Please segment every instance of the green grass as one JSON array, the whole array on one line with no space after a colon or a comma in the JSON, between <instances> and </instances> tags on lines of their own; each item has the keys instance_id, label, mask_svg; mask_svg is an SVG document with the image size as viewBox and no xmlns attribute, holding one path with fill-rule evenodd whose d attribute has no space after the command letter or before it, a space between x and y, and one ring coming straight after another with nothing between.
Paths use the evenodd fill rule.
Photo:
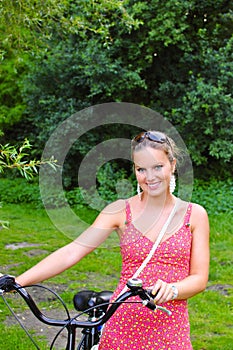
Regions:
<instances>
[{"instance_id":1,"label":"green grass","mask_svg":"<svg viewBox=\"0 0 233 350\"><path fill-rule=\"evenodd\" d=\"M206 291L189 300L189 308L192 339L194 350L231 350L233 341L233 275L232 273L233 259L232 249L233 245L233 220L232 215L226 214L220 214L210 218L210 224L211 228L210 237L211 256L209 280L208 286Z\"/></svg>"},{"instance_id":2,"label":"green grass","mask_svg":"<svg viewBox=\"0 0 233 350\"><path fill-rule=\"evenodd\" d=\"M34 349L32 348L34 347L29 339L25 335L24 331L17 326L13 326L9 327L10 326L1 325L1 327L0 348L4 350L8 350L12 349L17 350ZM41 350L45 350L49 348L47 347L46 342L41 340L42 341L37 341L37 344L39 344Z\"/></svg>"},{"instance_id":3,"label":"green grass","mask_svg":"<svg viewBox=\"0 0 233 350\"><path fill-rule=\"evenodd\" d=\"M189 300L189 306L192 340L194 350L231 350L233 339L233 278L232 274L233 256L232 252L233 242L233 220L231 216L226 214L210 217L211 231L211 264L208 288L205 292L194 297ZM53 225L43 209L35 209L27 205L5 204L1 210L1 219L10 221L10 228L1 230L0 251L1 251L0 272L17 275L37 262L44 256L70 241L69 237L59 232ZM86 288L99 290L104 289L114 289L119 277L121 262L118 246L111 241L108 248L99 248L80 262L79 264L60 275L51 279L47 285L58 286L62 289L61 295L68 304L72 308L71 300L75 291ZM32 350L33 346L18 326L11 326L4 324L9 311L0 299L0 320L2 324L0 342L0 349L9 350L7 349ZM40 246L24 248L14 250L6 249L6 244L24 242L40 244ZM86 221L92 222L95 214L82 208L82 214ZM16 304L16 310L22 310L25 306ZM8 301L14 306L14 299ZM38 249L43 254L37 256ZM42 349L46 349L46 345L40 345Z\"/></svg>"}]
</instances>

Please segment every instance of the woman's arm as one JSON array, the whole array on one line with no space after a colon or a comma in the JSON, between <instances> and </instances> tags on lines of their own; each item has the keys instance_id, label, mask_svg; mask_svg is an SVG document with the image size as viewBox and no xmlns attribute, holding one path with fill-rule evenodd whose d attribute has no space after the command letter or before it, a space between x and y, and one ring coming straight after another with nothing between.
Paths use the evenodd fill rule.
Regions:
<instances>
[{"instance_id":1,"label":"woman's arm","mask_svg":"<svg viewBox=\"0 0 233 350\"><path fill-rule=\"evenodd\" d=\"M90 247L86 247L79 244L74 241L57 250L42 260L37 264L16 278L16 280L20 285L24 286L29 285L43 281L59 274L75 264L91 251Z\"/></svg>"},{"instance_id":2,"label":"woman's arm","mask_svg":"<svg viewBox=\"0 0 233 350\"><path fill-rule=\"evenodd\" d=\"M76 239L72 242L54 252L34 266L16 278L17 282L23 286L24 286L40 282L59 274L74 265L97 247L104 241L106 240L110 233L121 225L124 209L124 205L123 201L117 201L106 207L99 215L91 226L86 230Z\"/></svg>"},{"instance_id":3,"label":"woman's arm","mask_svg":"<svg viewBox=\"0 0 233 350\"><path fill-rule=\"evenodd\" d=\"M160 280L157 281L153 289L153 294L155 294L159 289L159 291L155 299L156 303L163 303L167 301L172 299L173 293L172 286L176 287L178 291L178 295L177 299L186 299L191 297L205 289L208 281L209 265L209 223L207 214L204 208L196 204L193 204L192 211L191 219L192 241L191 256L190 265L190 271L189 276L181 281L174 283L170 284Z\"/></svg>"}]
</instances>

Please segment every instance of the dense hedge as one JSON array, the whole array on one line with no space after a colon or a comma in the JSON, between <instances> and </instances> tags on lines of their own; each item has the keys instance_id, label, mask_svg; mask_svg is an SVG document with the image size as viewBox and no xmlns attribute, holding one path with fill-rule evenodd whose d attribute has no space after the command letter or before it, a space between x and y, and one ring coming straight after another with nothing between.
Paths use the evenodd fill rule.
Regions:
<instances>
[{"instance_id":1,"label":"dense hedge","mask_svg":"<svg viewBox=\"0 0 233 350\"><path fill-rule=\"evenodd\" d=\"M233 205L232 201L233 195L233 180L230 179L226 181L217 181L213 179L207 183L201 180L195 180L192 198L193 202L198 203L205 207L210 215L214 215L225 212L226 213L232 213L233 209ZM2 204L7 203L12 203L16 204L27 203L31 204L34 208L42 208L43 204L41 200L38 183L36 181L25 183L25 180L21 179L0 179L0 200ZM74 207L87 206L86 199L83 198L82 193L79 188L74 189L74 190L66 192L66 197L71 206ZM106 188L100 185L99 192L101 198L108 202L117 199L117 194L111 183L111 188L106 180L105 184ZM53 198L51 196L51 207L55 207L59 205L59 199ZM132 187L128 189L132 191L134 184L132 181Z\"/></svg>"},{"instance_id":2,"label":"dense hedge","mask_svg":"<svg viewBox=\"0 0 233 350\"><path fill-rule=\"evenodd\" d=\"M215 215L221 213L233 213L233 204L232 200L233 196L233 180L231 179L224 181L218 181L213 178L210 182L206 182L199 180L194 180L194 188L192 197L192 201L200 204L205 207L210 215Z\"/></svg>"}]
</instances>

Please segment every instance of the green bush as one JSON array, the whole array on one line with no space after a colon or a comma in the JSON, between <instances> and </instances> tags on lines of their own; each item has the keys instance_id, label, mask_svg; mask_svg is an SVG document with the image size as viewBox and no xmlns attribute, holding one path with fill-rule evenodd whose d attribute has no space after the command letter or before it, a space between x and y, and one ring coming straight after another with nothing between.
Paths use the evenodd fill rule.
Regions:
<instances>
[{"instance_id":1,"label":"green bush","mask_svg":"<svg viewBox=\"0 0 233 350\"><path fill-rule=\"evenodd\" d=\"M126 178L126 174L118 173L113 173L115 174L112 178L109 172L111 170L107 167L100 176L101 181L97 192L94 193L92 197L84 191L82 191L78 188L71 191L67 192L67 199L71 206L74 206L82 204L84 206L88 204L96 209L101 209L102 199L104 200L104 203L113 201L119 198L126 198L136 194L136 181L132 178ZM229 179L225 181L220 181L213 179L208 182L201 180L195 179L192 196L192 202L202 205L207 211L209 215L216 215L222 213L229 213L233 211L233 206L232 202L233 194L233 181ZM120 190L116 191L117 185L120 185ZM84 193L85 199L83 196Z\"/></svg>"},{"instance_id":2,"label":"green bush","mask_svg":"<svg viewBox=\"0 0 233 350\"><path fill-rule=\"evenodd\" d=\"M192 198L193 202L200 204L206 209L209 215L216 215L222 213L229 213L233 211L233 204L232 200L233 196L233 182L231 178L225 181L218 181L213 179L208 182L200 180L194 180L194 186Z\"/></svg>"},{"instance_id":3,"label":"green bush","mask_svg":"<svg viewBox=\"0 0 233 350\"><path fill-rule=\"evenodd\" d=\"M127 198L133 195L137 186L134 183L134 178L128 177L126 171L122 168L118 168L118 165L114 162L104 164L99 170L96 177L97 182L96 186L90 187L86 189L81 189L77 187L70 191L66 192L66 197L68 201L71 206L82 205L88 205L96 209L102 209L107 204L120 198Z\"/></svg>"},{"instance_id":4,"label":"green bush","mask_svg":"<svg viewBox=\"0 0 233 350\"><path fill-rule=\"evenodd\" d=\"M66 198L71 207L90 207L93 209L101 210L104 205L117 199L130 197L136 193L136 186L134 178L127 177L127 174L123 171L117 171L114 167L106 166L101 169L97 176L98 183L97 188L83 190L76 188L66 192ZM209 215L214 215L222 213L229 213L233 211L233 206L232 202L233 194L233 181L229 179L225 181L218 181L213 179L208 182L196 179L194 185L192 197L192 201L205 207ZM40 196L40 192L37 180L26 182L25 179L18 178L14 179L8 179L4 178L0 180L0 202L5 203L19 204L24 203L28 203L37 208L44 207ZM48 199L51 203L51 207L59 207L61 201L53 197L52 193L50 199L48 191Z\"/></svg>"},{"instance_id":5,"label":"green bush","mask_svg":"<svg viewBox=\"0 0 233 350\"><path fill-rule=\"evenodd\" d=\"M36 207L42 207L42 203L40 197L40 193L38 184L36 180L29 182L24 179L20 178L10 179L4 178L0 180L0 202L4 204L5 203L19 204L24 203L28 203L32 204Z\"/></svg>"}]
</instances>

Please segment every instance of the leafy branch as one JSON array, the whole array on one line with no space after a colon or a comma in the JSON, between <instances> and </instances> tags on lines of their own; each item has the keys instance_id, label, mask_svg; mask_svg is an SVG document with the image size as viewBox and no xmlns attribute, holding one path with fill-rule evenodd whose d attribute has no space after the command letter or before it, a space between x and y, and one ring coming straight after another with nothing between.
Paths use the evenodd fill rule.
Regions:
<instances>
[{"instance_id":1,"label":"leafy branch","mask_svg":"<svg viewBox=\"0 0 233 350\"><path fill-rule=\"evenodd\" d=\"M38 174L38 169L41 165L46 164L50 165L55 171L57 167L56 160L52 157L47 160L31 160L27 159L29 155L27 152L27 150L31 149L31 143L26 139L19 147L8 144L4 145L0 145L0 173L3 173L7 169L17 169L23 177L27 179L31 179L36 174Z\"/></svg>"},{"instance_id":2,"label":"leafy branch","mask_svg":"<svg viewBox=\"0 0 233 350\"><path fill-rule=\"evenodd\" d=\"M26 139L21 146L14 146L9 144L3 145L0 144L0 174L3 173L7 169L17 169L23 177L27 179L27 180L32 179L34 175L38 174L38 167L44 164L49 164L55 171L58 166L55 159L52 157L48 160L29 160L27 150L31 149L31 143ZM0 220L0 228L6 228L9 226L9 222Z\"/></svg>"}]
</instances>

